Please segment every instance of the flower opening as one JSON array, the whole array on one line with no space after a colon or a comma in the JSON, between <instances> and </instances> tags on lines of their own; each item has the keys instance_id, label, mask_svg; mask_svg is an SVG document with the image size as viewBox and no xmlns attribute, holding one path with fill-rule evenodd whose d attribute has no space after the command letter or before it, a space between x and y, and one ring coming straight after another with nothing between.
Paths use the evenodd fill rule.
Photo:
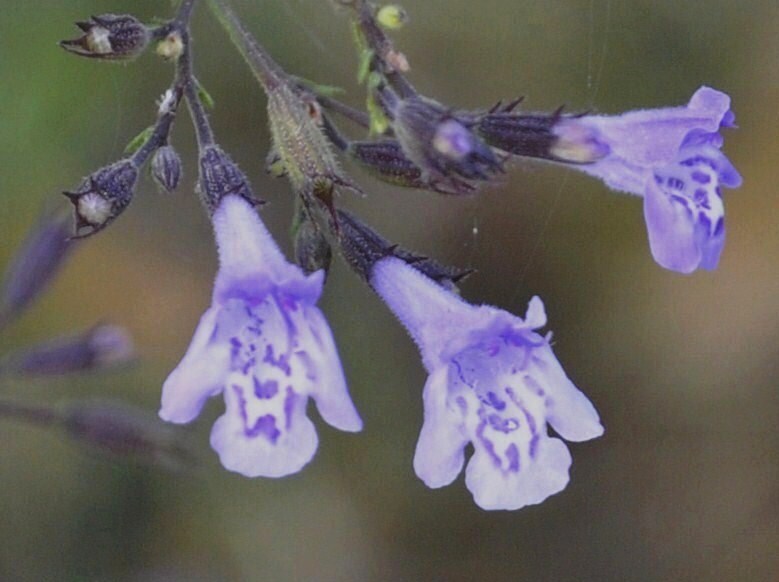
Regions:
<instances>
[{"instance_id":1,"label":"flower opening","mask_svg":"<svg viewBox=\"0 0 779 582\"><path fill-rule=\"evenodd\" d=\"M225 468L249 476L281 477L298 471L312 459L319 441L313 424L306 415L307 397L312 396L324 420L336 428L347 431L360 431L362 422L350 399L331 331L316 303L322 291L323 271L307 276L296 266L287 262L249 203L238 195L223 196L213 216L220 263L211 306L202 317L186 355L164 383L160 416L169 422L186 423L195 418L208 398L223 393L227 411L213 424L211 443Z\"/></svg>"},{"instance_id":2,"label":"flower opening","mask_svg":"<svg viewBox=\"0 0 779 582\"><path fill-rule=\"evenodd\" d=\"M466 470L466 484L478 505L485 509L516 509L541 502L567 486L571 456L563 441L547 435L547 421L560 436L569 441L584 441L600 436L603 430L594 407L567 377L552 351L548 336L541 336L535 331L547 323L543 305L539 298L532 299L525 320L493 307L469 305L396 257L377 261L373 269L371 284L408 330L419 346L429 377L424 389L425 418L414 458L415 472L429 487L436 488L450 484L463 468L465 446L470 442L475 450Z\"/></svg>"}]
</instances>

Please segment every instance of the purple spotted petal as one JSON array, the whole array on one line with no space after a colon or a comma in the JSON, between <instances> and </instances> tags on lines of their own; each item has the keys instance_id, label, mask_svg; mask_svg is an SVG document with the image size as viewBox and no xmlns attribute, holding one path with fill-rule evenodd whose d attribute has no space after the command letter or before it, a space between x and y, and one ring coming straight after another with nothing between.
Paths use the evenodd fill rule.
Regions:
<instances>
[{"instance_id":1,"label":"purple spotted petal","mask_svg":"<svg viewBox=\"0 0 779 582\"><path fill-rule=\"evenodd\" d=\"M326 422L344 430L359 431L362 423L349 397L334 341L328 325L315 303L322 291L323 273L319 272L307 276L295 265L287 263L252 207L239 196L229 195L223 198L214 215L214 224L221 266L216 280L212 305L203 318L187 354L165 383L160 417L173 422L189 422L198 414L207 398L223 391L226 409L213 428L210 441L225 468L252 477L279 477L299 471L313 456L317 447L317 433L305 413L308 397L314 397Z\"/></svg>"},{"instance_id":2,"label":"purple spotted petal","mask_svg":"<svg viewBox=\"0 0 779 582\"><path fill-rule=\"evenodd\" d=\"M538 448L537 457L534 463L515 472L506 472L496 471L489 455L477 449L469 463L466 472L466 485L473 495L476 503L484 510L513 510L540 503L550 496L563 490L569 482L569 470L571 463L571 456L566 446L559 439L551 438L543 441Z\"/></svg>"},{"instance_id":3,"label":"purple spotted petal","mask_svg":"<svg viewBox=\"0 0 779 582\"><path fill-rule=\"evenodd\" d=\"M592 439L604 433L597 414L591 403L568 379L553 354L548 340L534 331L547 322L543 304L539 298L532 298L525 320L490 306L473 307L398 259L386 258L374 265L371 284L417 341L430 375L424 391L425 418L413 463L418 476L430 487L440 487L451 483L460 471L464 461L463 449L469 441L475 447L466 472L466 482L477 504L486 509L514 509L541 501L564 488L568 481L569 454L563 442L548 435L547 422L565 438L577 441Z\"/></svg>"},{"instance_id":4,"label":"purple spotted petal","mask_svg":"<svg viewBox=\"0 0 779 582\"><path fill-rule=\"evenodd\" d=\"M227 469L249 477L265 477L278 478L299 472L313 457L318 445L317 435L312 423L305 414L306 397L298 394L289 386L277 387L273 397L263 397L262 389L257 388L240 373L228 375L225 393L226 412L214 424L211 434L211 446L218 454L222 465Z\"/></svg>"},{"instance_id":5,"label":"purple spotted petal","mask_svg":"<svg viewBox=\"0 0 779 582\"><path fill-rule=\"evenodd\" d=\"M651 252L656 262L665 268L683 273L692 273L701 262L701 251L695 241L695 226L689 207L683 199L669 197L656 185L650 183L644 198L644 211Z\"/></svg>"}]
</instances>

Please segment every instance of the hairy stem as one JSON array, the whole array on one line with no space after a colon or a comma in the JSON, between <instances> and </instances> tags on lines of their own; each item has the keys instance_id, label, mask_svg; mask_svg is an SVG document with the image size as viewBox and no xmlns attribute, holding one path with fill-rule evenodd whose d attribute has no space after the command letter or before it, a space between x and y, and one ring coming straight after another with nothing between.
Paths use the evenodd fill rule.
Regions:
<instances>
[{"instance_id":1,"label":"hairy stem","mask_svg":"<svg viewBox=\"0 0 779 582\"><path fill-rule=\"evenodd\" d=\"M289 82L288 76L263 47L259 45L243 24L238 16L234 11L227 0L208 0L208 5L212 12L228 34L231 40L245 60L258 80L267 92L281 83Z\"/></svg>"}]
</instances>

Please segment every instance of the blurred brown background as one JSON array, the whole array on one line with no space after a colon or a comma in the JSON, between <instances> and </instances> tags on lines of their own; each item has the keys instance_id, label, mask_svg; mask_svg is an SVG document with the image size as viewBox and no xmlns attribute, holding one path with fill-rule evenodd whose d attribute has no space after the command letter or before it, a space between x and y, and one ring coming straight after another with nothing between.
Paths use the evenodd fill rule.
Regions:
<instances>
[{"instance_id":1,"label":"blurred brown background","mask_svg":"<svg viewBox=\"0 0 779 582\"><path fill-rule=\"evenodd\" d=\"M422 416L421 391L425 376L411 342L376 298L340 264L332 274L322 303L338 340L352 394L367 426L360 436L341 434L318 422L321 445L315 461L298 476L281 480L249 480L223 471L208 446L208 430L223 405L214 400L191 431L203 463L187 475L93 456L51 432L9 422L0 423L0 580L472 581L779 581L779 206L778 197L779 9L774 1L408 0L412 23L395 37L413 65L412 79L422 91L452 105L475 108L524 93L529 109L592 109L603 113L684 103L701 83L731 93L740 130L727 133L725 151L746 179L741 190L726 192L728 240L719 271L687 277L665 271L650 259L640 199L609 192L597 181L556 167L515 164L504 184L462 201L382 187L354 170L370 195L362 201L346 194L341 201L397 242L480 272L466 283L463 295L522 314L531 295L543 296L556 338L556 352L571 377L597 405L607 430L603 439L573 446L572 484L561 494L518 512L483 512L474 505L461 480L444 490L430 491L413 474L411 460ZM150 53L131 65L105 65L65 54L55 41L77 35L72 22L96 13L130 12L145 20L171 14L168 0L0 0L0 267L6 264L45 201L121 154L125 144L154 118L154 101L167 86L171 69ZM0 340L5 349L107 319L130 327L142 354L141 363L125 371L44 382L6 382L2 394L40 403L88 396L115 397L155 412L162 380L179 359L208 300L216 262L209 225L192 192L195 170L190 124L182 115L173 142L185 157L186 182L179 195L161 197L146 179L131 207L110 229L82 246L50 292ZM218 103L212 119L222 144L246 170L260 195L270 201L263 215L284 245L292 208L286 182L267 178L262 170L268 142L263 94L203 5L194 22L199 76ZM248 25L283 65L305 77L345 87L351 104L361 102L347 21L322 0L235 0Z\"/></svg>"}]
</instances>

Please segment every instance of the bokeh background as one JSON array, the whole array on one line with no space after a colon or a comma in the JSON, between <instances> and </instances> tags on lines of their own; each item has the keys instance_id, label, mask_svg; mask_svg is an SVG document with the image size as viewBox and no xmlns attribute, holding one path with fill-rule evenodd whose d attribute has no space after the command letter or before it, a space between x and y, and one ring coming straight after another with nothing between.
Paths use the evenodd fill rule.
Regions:
<instances>
[{"instance_id":1,"label":"bokeh background","mask_svg":"<svg viewBox=\"0 0 779 582\"><path fill-rule=\"evenodd\" d=\"M594 180L557 167L515 163L503 184L463 201L383 187L349 166L370 194L365 200L346 195L340 200L396 242L479 272L464 284L464 297L523 313L532 294L544 297L560 361L601 412L607 434L594 442L573 445L572 481L563 493L518 512L485 512L475 507L462 481L431 492L413 474L411 460L422 418L421 391L425 376L412 343L370 291L340 263L333 270L322 304L335 332L353 396L367 427L356 437L317 423L322 443L314 462L297 476L280 480L250 480L223 471L208 446L208 430L223 406L215 400L187 433L201 462L185 473L90 453L54 432L9 421L0 422L0 580L497 581L762 581L779 580L779 122L779 8L772 0L626 0L407 0L413 22L395 37L413 65L412 79L422 91L454 106L479 107L524 93L528 109L590 109L604 113L683 103L703 83L731 93L740 130L727 132L725 151L744 176L744 187L726 193L728 240L719 270L687 277L654 265L648 249L640 199L609 192ZM2 397L45 404L92 397L116 399L156 412L161 383L180 357L208 300L216 261L209 224L193 193L195 171L191 126L183 115L173 141L185 158L186 182L178 195L162 196L146 179L132 205L110 229L82 245L49 293L0 338L4 350L106 320L129 327L141 352L138 364L119 371L42 381L5 380L0 386ZM77 35L71 22L105 12L130 12L146 20L171 14L168 0L0 0L0 267L5 265L46 202L96 168L119 158L126 143L153 119L155 98L167 87L171 67L150 54L129 65L107 65L66 55L55 41ZM244 168L268 204L263 216L285 246L293 200L285 182L267 177L262 168L269 141L262 93L203 5L194 18L198 75L218 104L211 118L222 144ZM284 66L305 77L345 87L354 106L361 102L347 20L322 0L235 0L247 23Z\"/></svg>"}]
</instances>

